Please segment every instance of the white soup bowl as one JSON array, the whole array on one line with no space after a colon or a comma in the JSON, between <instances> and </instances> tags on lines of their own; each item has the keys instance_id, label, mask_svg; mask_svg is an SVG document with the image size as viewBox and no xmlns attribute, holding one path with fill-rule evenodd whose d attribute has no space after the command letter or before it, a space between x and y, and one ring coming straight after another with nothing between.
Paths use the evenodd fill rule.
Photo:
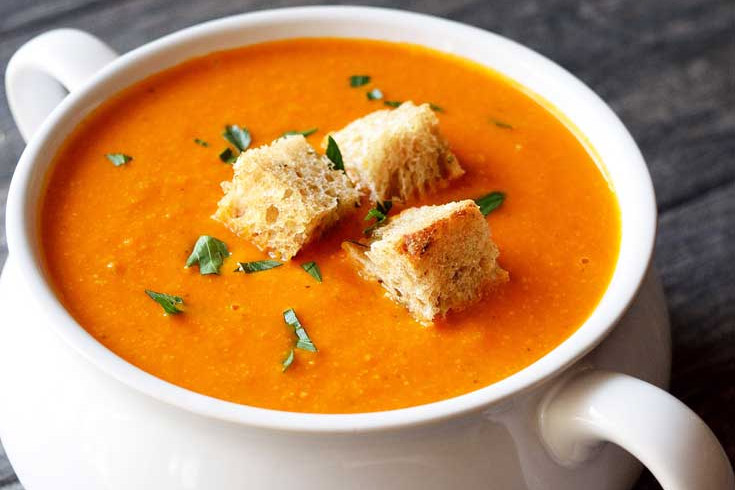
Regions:
<instances>
[{"instance_id":1,"label":"white soup bowl","mask_svg":"<svg viewBox=\"0 0 735 490\"><path fill-rule=\"evenodd\" d=\"M0 333L0 384L7 399L0 402L0 435L17 474L28 490L173 489L287 489L318 490L397 489L625 489L633 483L641 467L623 448L647 465L667 490L729 490L734 488L731 465L712 433L696 415L660 388L668 383L670 352L668 322L659 284L648 270L655 236L656 210L650 176L635 142L611 110L585 85L548 59L499 35L438 18L392 10L352 7L316 7L265 11L216 20L163 37L120 57L95 37L68 28L43 34L20 48L8 65L6 83L10 108L27 145L13 177L7 207L7 230L10 255L0 286L4 317ZM298 37L349 37L411 42L470 59L509 76L562 116L597 155L619 199L622 218L621 250L611 283L596 309L577 331L549 354L507 379L465 395L430 404L388 412L338 415L292 413L249 407L211 398L173 385L137 369L102 346L75 321L58 300L41 265L38 216L45 175L62 141L89 112L128 85L198 55L249 44Z\"/></svg>"}]
</instances>

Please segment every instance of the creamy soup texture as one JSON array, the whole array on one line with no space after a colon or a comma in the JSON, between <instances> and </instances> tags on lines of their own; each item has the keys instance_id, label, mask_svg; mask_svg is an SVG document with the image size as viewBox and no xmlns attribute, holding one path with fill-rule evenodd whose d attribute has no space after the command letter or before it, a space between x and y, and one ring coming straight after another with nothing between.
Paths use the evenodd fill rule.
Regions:
<instances>
[{"instance_id":1,"label":"creamy soup texture","mask_svg":"<svg viewBox=\"0 0 735 490\"><path fill-rule=\"evenodd\" d=\"M615 195L584 144L548 108L504 77L470 62L412 45L349 39L297 39L250 46L196 58L131 86L99 107L74 130L56 156L48 182L40 220L46 268L64 305L85 329L113 352L149 373L196 392L247 405L300 412L341 413L387 410L437 401L479 389L523 369L560 344L582 324L596 306L611 278L619 250L620 220ZM443 203L503 191L507 199L487 218L510 279L479 304L426 327L415 322L404 308L388 300L379 285L361 279L339 246L343 240L361 237L368 204L282 267L253 274L234 273L237 261L266 260L264 254L211 219L222 193L219 183L232 178L232 168L217 156L229 145L221 136L225 124L238 124L251 130L253 147L268 143L288 130L318 129L307 138L317 149L325 134L384 106L385 100L435 103L442 130L467 173L448 187L413 205ZM196 267L183 267L199 235L210 235L224 241L232 253L218 275L201 275ZM281 363L293 344L294 332L284 324L282 311L293 308L320 352L296 351L294 362L284 373ZM168 315L143 292L148 289L182 297L182 314ZM324 282L319 283L300 266L309 260L317 262ZM358 74L370 75L370 83L352 88L348 77ZM116 167L105 154L126 154L133 159ZM384 98L370 101L365 92L379 88Z\"/></svg>"}]
</instances>

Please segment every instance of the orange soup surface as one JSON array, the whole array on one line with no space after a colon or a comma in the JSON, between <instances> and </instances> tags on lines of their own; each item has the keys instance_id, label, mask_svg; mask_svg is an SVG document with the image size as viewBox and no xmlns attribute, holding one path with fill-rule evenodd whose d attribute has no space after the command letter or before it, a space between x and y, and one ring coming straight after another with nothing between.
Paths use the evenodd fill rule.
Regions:
<instances>
[{"instance_id":1,"label":"orange soup surface","mask_svg":"<svg viewBox=\"0 0 735 490\"><path fill-rule=\"evenodd\" d=\"M478 65L417 46L360 40L300 39L255 45L196 58L131 86L98 108L75 129L55 158L40 218L47 270L64 305L87 331L116 354L149 373L193 391L247 405L299 412L342 413L387 410L438 401L479 389L519 371L555 348L582 324L598 303L610 280L619 249L619 213L615 196L594 160L574 134L544 106L512 82ZM220 182L232 179L232 168L217 157L228 145L221 135L226 124L250 128L253 147L268 143L287 131L319 128L307 138L318 149L325 134L384 106L385 100L435 103L442 130L467 174L417 205L479 197L495 190L506 193L506 201L487 218L510 279L479 304L426 327L415 322L404 308L390 301L378 284L361 279L340 247L342 240L361 238L368 204L282 267L251 274L235 272L236 262L269 258L210 218L222 194ZM199 235L211 235L225 242L232 252L218 275L203 275L185 263ZM284 372L281 365L294 343L294 331L285 325L282 312L293 307L319 352L296 350L293 364ZM183 314L169 315L143 292L147 289L183 297ZM315 260L324 278L321 284L303 270L301 264ZM134 159L117 167L104 155L122 152ZM370 75L370 83L356 88L349 85L351 75ZM370 101L365 93L378 87L384 99Z\"/></svg>"}]
</instances>

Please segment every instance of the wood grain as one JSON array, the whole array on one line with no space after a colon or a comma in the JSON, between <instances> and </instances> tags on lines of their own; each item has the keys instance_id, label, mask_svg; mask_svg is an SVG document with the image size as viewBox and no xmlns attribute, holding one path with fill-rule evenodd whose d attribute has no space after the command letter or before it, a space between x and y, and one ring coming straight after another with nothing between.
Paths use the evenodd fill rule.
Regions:
<instances>
[{"instance_id":1,"label":"wood grain","mask_svg":"<svg viewBox=\"0 0 735 490\"><path fill-rule=\"evenodd\" d=\"M735 102L735 3L731 0L605 0L582 2L571 0L513 0L489 2L478 0L406 0L348 2L401 8L438 15L494 31L518 41L552 58L586 82L613 107L639 143L653 176L661 216L655 263L662 275L671 313L674 347L672 391L700 414L723 442L731 459L735 459L735 356ZM178 2L173 0L23 0L4 0L0 5L0 65L4 68L10 56L23 42L44 31L58 27L77 27L98 35L121 53L179 28L226 15L272 7L334 2L259 1ZM5 103L0 101L0 203L4 203L14 166L24 146ZM0 490L22 489L0 447ZM0 264L5 261L4 204L0 215ZM635 490L660 489L650 475L645 473Z\"/></svg>"}]
</instances>

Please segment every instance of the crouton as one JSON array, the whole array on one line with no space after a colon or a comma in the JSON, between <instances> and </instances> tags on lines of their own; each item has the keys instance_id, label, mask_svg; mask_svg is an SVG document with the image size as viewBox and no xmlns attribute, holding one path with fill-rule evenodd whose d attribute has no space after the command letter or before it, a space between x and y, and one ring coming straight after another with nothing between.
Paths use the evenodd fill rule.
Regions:
<instances>
[{"instance_id":1,"label":"crouton","mask_svg":"<svg viewBox=\"0 0 735 490\"><path fill-rule=\"evenodd\" d=\"M392 199L404 201L415 195L420 197L451 180L461 176L464 172L439 131L439 120L428 104L416 105L409 101L392 110L379 110L354 121L342 129L331 134L337 143L343 156L346 172L361 191L368 192L374 201L383 201Z\"/></svg>"},{"instance_id":2,"label":"crouton","mask_svg":"<svg viewBox=\"0 0 735 490\"><path fill-rule=\"evenodd\" d=\"M213 218L221 222L234 233L248 240L273 257L288 261L306 244L316 239L342 217L359 205L359 194L342 171L334 170L326 157L318 155L301 134L277 139L269 145L244 151L233 165L234 175L232 181L221 183L225 195L219 202Z\"/></svg>"},{"instance_id":3,"label":"crouton","mask_svg":"<svg viewBox=\"0 0 735 490\"><path fill-rule=\"evenodd\" d=\"M497 265L498 249L491 239L489 226L476 204L471 199L437 206L425 206L407 209L389 220L385 226L376 229L369 244L346 242L342 246L357 263L363 278L377 280L387 291L387 296L406 307L416 320L425 324L430 323L438 316L443 316L450 310L458 311L478 301L491 286L508 280L508 274Z\"/></svg>"}]
</instances>

